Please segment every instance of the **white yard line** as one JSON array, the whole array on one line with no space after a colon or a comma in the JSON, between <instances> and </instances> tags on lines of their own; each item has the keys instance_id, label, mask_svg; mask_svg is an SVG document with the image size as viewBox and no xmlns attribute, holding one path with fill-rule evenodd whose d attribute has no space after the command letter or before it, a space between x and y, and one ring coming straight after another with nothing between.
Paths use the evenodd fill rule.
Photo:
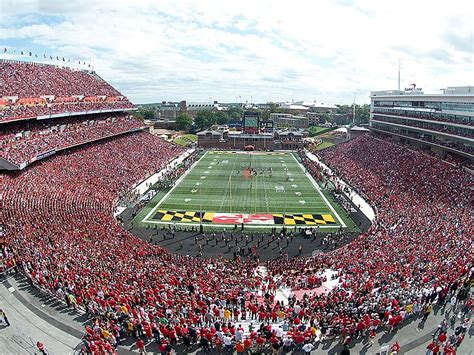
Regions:
<instances>
[{"instance_id":1,"label":"white yard line","mask_svg":"<svg viewBox=\"0 0 474 355\"><path fill-rule=\"evenodd\" d=\"M347 227L343 221L335 210L331 203L329 202L322 192L321 189L317 183L314 179L306 170L303 165L299 162L298 161L293 154L291 154L293 158L308 178L320 195L323 200L334 214L342 226L345 228Z\"/></svg>"},{"instance_id":2,"label":"white yard line","mask_svg":"<svg viewBox=\"0 0 474 355\"><path fill-rule=\"evenodd\" d=\"M193 169L207 154L209 152L206 152L200 159L193 163L189 169L187 169L185 173L179 178L178 179L175 184L155 206L145 217L142 221L142 222L153 223L153 221L148 221L148 219L159 207L168 197L179 185L181 182Z\"/></svg>"}]
</instances>

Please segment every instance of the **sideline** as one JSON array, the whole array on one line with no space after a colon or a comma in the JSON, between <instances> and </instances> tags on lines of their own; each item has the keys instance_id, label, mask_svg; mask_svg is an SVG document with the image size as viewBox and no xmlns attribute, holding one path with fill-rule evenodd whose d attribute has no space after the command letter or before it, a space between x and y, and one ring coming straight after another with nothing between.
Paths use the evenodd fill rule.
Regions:
<instances>
[{"instance_id":1,"label":"sideline","mask_svg":"<svg viewBox=\"0 0 474 355\"><path fill-rule=\"evenodd\" d=\"M189 149L176 158L171 161L164 167L158 172L146 178L140 182L134 185L131 189L127 190L127 192L133 192L138 195L142 195L149 190L149 186L153 186L164 174L183 161L196 150L193 148ZM124 212L130 206L122 205L117 203L122 195L120 195L119 198L116 198L113 205L115 206L113 210L113 214L114 218L115 218Z\"/></svg>"},{"instance_id":2,"label":"sideline","mask_svg":"<svg viewBox=\"0 0 474 355\"><path fill-rule=\"evenodd\" d=\"M306 155L311 161L316 162L322 166L324 170L329 171L339 184L343 186L344 188L348 188L350 192L349 193L343 192L356 206L360 206L361 211L372 223L376 218L376 214L372 206L348 184L343 180L334 174L332 170L312 153L306 150L305 153Z\"/></svg>"},{"instance_id":3,"label":"sideline","mask_svg":"<svg viewBox=\"0 0 474 355\"><path fill-rule=\"evenodd\" d=\"M144 223L157 223L157 221L152 221L147 219L159 208L159 207L168 197L180 184L181 182L194 168L208 153L208 151L206 151L204 155L199 159L192 164L185 172L184 174L180 176L173 186L162 198L152 209L145 217L142 221ZM169 224L169 222L165 222L165 224Z\"/></svg>"},{"instance_id":4,"label":"sideline","mask_svg":"<svg viewBox=\"0 0 474 355\"><path fill-rule=\"evenodd\" d=\"M299 161L298 163L298 161L294 155L295 154L291 154L293 158L306 176L309 179L313 186L318 192L323 200L330 209L335 215L339 222L343 228L347 228L346 224L343 221L335 210L331 203L329 202L322 192L319 186L312 176L309 173Z\"/></svg>"}]
</instances>

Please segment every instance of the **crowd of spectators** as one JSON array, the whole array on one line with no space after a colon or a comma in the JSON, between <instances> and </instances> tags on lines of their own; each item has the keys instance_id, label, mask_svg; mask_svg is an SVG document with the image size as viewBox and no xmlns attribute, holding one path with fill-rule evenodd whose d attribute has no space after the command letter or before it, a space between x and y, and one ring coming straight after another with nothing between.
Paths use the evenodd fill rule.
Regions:
<instances>
[{"instance_id":1,"label":"crowd of spectators","mask_svg":"<svg viewBox=\"0 0 474 355\"><path fill-rule=\"evenodd\" d=\"M86 329L84 352L96 354L114 350L126 337L134 337L139 351L150 341L158 342L162 355L179 343L188 346L198 343L203 349L216 348L235 349L241 352L247 349L310 349L316 340L337 339L347 345L358 338L372 339L380 329L390 332L408 319L419 316L426 320L435 305L443 305L454 296L463 310L462 316L469 316L472 304L468 289L473 278L472 259L472 236L474 231L472 201L473 178L464 172L436 159L366 135L320 152L319 157L340 176L365 193L378 210L378 219L371 229L343 247L327 253L305 258L281 259L265 263L267 274L258 272L258 261L196 258L171 254L162 248L145 242L121 228L112 217L114 202L120 194L176 156L182 149L140 132L65 153L40 162L24 171L0 176L0 193L4 201L3 221L6 237L3 255L7 260L14 260L31 281L65 299L69 306L85 308L94 320L94 325ZM333 270L337 284L329 293L311 292L321 284L323 270ZM278 288L306 291L300 298L291 293L286 304L274 299ZM253 319L253 325L244 331L241 324ZM445 340L444 347L459 346Z\"/></svg>"},{"instance_id":2,"label":"crowd of spectators","mask_svg":"<svg viewBox=\"0 0 474 355\"><path fill-rule=\"evenodd\" d=\"M2 84L0 87L0 97L4 97L17 96L21 98L33 98L40 97L44 95L51 95L63 97L69 97L77 95L94 96L123 96L118 91L94 73L82 70L74 70L70 68L38 63L2 60L0 63L0 69L2 80Z\"/></svg>"},{"instance_id":3,"label":"crowd of spectators","mask_svg":"<svg viewBox=\"0 0 474 355\"><path fill-rule=\"evenodd\" d=\"M101 114L97 115L78 116L76 117L41 121L32 121L26 124L19 123L6 126L4 130L0 133L0 158L3 158L15 164L27 163L43 153L53 150L60 150L71 146L105 138L114 135L141 128L143 125L141 121L125 114Z\"/></svg>"},{"instance_id":4,"label":"crowd of spectators","mask_svg":"<svg viewBox=\"0 0 474 355\"><path fill-rule=\"evenodd\" d=\"M126 109L135 107L130 101L114 88L93 72L77 70L50 65L26 62L0 60L0 75L1 79L0 92L0 123L13 120L28 119L40 116L63 113L97 110Z\"/></svg>"},{"instance_id":5,"label":"crowd of spectators","mask_svg":"<svg viewBox=\"0 0 474 355\"><path fill-rule=\"evenodd\" d=\"M427 134L422 134L418 132L412 131L407 131L404 135L412 137L422 141L434 143L442 146L455 149L464 152L471 154L474 154L474 146L467 144L465 144L451 140L445 139L441 137ZM383 131L400 134L399 129L390 126L378 124L373 120L372 127L378 130Z\"/></svg>"}]
</instances>

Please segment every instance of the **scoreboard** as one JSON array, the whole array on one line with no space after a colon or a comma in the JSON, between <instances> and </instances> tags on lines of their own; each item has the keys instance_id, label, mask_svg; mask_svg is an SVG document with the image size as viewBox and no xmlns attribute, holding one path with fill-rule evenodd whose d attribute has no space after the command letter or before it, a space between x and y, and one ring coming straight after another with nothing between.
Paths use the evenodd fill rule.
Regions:
<instances>
[{"instance_id":1,"label":"scoreboard","mask_svg":"<svg viewBox=\"0 0 474 355\"><path fill-rule=\"evenodd\" d=\"M274 122L272 121L260 121L260 130L267 133L272 133L274 129Z\"/></svg>"},{"instance_id":2,"label":"scoreboard","mask_svg":"<svg viewBox=\"0 0 474 355\"><path fill-rule=\"evenodd\" d=\"M244 133L255 134L259 132L259 119L258 115L252 114L254 115L244 115L243 120L243 131Z\"/></svg>"}]
</instances>

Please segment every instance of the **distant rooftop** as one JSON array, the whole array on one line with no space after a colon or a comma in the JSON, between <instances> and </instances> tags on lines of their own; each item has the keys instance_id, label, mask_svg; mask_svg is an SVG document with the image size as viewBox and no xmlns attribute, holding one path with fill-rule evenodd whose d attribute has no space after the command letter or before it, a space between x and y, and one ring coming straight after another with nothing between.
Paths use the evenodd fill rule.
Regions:
<instances>
[{"instance_id":1,"label":"distant rooftop","mask_svg":"<svg viewBox=\"0 0 474 355\"><path fill-rule=\"evenodd\" d=\"M301 105L306 107L315 108L324 108L337 109L337 106L331 104L325 103L319 102L321 103L315 102L317 101L312 102L308 101L298 101L293 103L296 105Z\"/></svg>"},{"instance_id":2,"label":"distant rooftop","mask_svg":"<svg viewBox=\"0 0 474 355\"><path fill-rule=\"evenodd\" d=\"M403 90L390 90L372 91L370 96L390 96L409 95L413 96L414 95L430 95L428 96L437 95L474 95L474 86L465 86L449 87L441 89L442 93L428 94L424 94L421 88L417 88L414 83L413 85Z\"/></svg>"}]
</instances>

